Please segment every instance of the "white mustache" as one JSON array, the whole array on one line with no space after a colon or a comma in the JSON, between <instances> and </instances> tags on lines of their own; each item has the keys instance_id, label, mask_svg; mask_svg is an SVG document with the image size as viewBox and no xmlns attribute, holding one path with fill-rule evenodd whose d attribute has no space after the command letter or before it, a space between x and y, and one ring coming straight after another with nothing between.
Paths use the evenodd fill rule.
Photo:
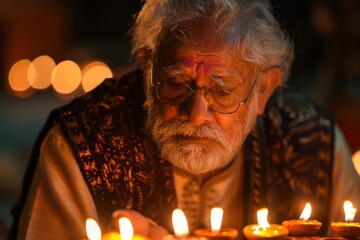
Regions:
<instances>
[{"instance_id":1,"label":"white mustache","mask_svg":"<svg viewBox=\"0 0 360 240\"><path fill-rule=\"evenodd\" d=\"M188 122L180 120L177 119L167 123L163 123L159 126L159 130L166 133L163 133L168 137L179 135L187 137L191 137L206 138L213 139L218 141L225 142L227 141L227 137L226 135L220 127L214 124L210 123L197 126L195 126Z\"/></svg>"}]
</instances>

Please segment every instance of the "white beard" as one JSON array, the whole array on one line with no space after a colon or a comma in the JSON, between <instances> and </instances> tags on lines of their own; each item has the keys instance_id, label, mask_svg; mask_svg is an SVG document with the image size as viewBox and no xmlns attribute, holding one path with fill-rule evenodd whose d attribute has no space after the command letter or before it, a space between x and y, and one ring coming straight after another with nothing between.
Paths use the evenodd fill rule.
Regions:
<instances>
[{"instance_id":1,"label":"white beard","mask_svg":"<svg viewBox=\"0 0 360 240\"><path fill-rule=\"evenodd\" d=\"M151 132L153 138L161 151L161 156L175 166L192 174L200 174L209 172L224 167L232 161L235 155L239 152L242 145L255 123L256 119L255 101L250 98L247 104L240 107L248 107L244 114L230 129L228 133L224 132L216 123L208 123L198 126L196 126L187 121L176 118L168 122L164 122L160 113L160 107L156 105L153 96L148 94L145 106L148 110L147 122L147 126Z\"/></svg>"}]
</instances>

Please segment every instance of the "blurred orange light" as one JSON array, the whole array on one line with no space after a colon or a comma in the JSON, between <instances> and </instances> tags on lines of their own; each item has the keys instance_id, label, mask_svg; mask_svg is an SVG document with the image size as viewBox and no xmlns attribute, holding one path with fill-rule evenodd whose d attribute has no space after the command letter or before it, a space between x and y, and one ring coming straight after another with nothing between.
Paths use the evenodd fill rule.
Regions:
<instances>
[{"instance_id":1,"label":"blurred orange light","mask_svg":"<svg viewBox=\"0 0 360 240\"><path fill-rule=\"evenodd\" d=\"M31 63L31 61L27 59L23 59L15 63L11 68L9 72L8 77L9 84L12 90L20 92L25 91L30 88L27 71Z\"/></svg>"},{"instance_id":2,"label":"blurred orange light","mask_svg":"<svg viewBox=\"0 0 360 240\"><path fill-rule=\"evenodd\" d=\"M110 69L104 62L99 61L95 61L90 63L85 66L82 72L83 77L82 80L82 86L85 92L89 92L90 91L98 85L106 79L104 78L109 78L113 77L112 71Z\"/></svg>"},{"instance_id":3,"label":"blurred orange light","mask_svg":"<svg viewBox=\"0 0 360 240\"><path fill-rule=\"evenodd\" d=\"M360 176L360 150L356 151L352 156L352 160L356 170Z\"/></svg>"},{"instance_id":4,"label":"blurred orange light","mask_svg":"<svg viewBox=\"0 0 360 240\"><path fill-rule=\"evenodd\" d=\"M70 60L65 60L67 61L60 62L54 69L52 73L51 78L52 85L55 90L56 91L61 94L69 94L76 90L80 84L81 80L81 72L80 68L77 63L74 62Z\"/></svg>"},{"instance_id":5,"label":"blurred orange light","mask_svg":"<svg viewBox=\"0 0 360 240\"><path fill-rule=\"evenodd\" d=\"M34 88L39 89L44 89L50 86L51 84L51 75L56 65L54 60L50 57L46 55L42 55L44 56L40 56L33 60L29 67L28 72L28 76L30 85Z\"/></svg>"}]
</instances>

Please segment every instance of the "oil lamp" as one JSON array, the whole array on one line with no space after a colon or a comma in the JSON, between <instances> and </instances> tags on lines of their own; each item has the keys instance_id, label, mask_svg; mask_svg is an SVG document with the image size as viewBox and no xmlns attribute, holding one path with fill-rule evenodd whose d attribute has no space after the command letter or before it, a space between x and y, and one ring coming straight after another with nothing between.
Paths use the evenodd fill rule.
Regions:
<instances>
[{"instance_id":1,"label":"oil lamp","mask_svg":"<svg viewBox=\"0 0 360 240\"><path fill-rule=\"evenodd\" d=\"M208 240L208 239L204 237L192 236L189 234L189 229L186 217L184 213L181 209L175 209L172 214L172 222L174 230L175 235L169 234L164 237L163 236L163 240Z\"/></svg>"},{"instance_id":2,"label":"oil lamp","mask_svg":"<svg viewBox=\"0 0 360 240\"><path fill-rule=\"evenodd\" d=\"M246 238L250 240L279 240L283 239L287 236L289 232L287 228L281 225L275 224L269 224L267 220L268 210L267 208L263 208L259 210L258 209L257 214L258 224L254 224L248 225L243 229L243 232Z\"/></svg>"},{"instance_id":3,"label":"oil lamp","mask_svg":"<svg viewBox=\"0 0 360 240\"><path fill-rule=\"evenodd\" d=\"M134 235L134 232L133 227L129 219L125 217L121 217L123 218L120 218L118 222L119 222L120 233L118 232L109 232L102 235L100 228L94 219L88 218L86 221L86 226L87 238L90 240L151 240L146 237L141 235Z\"/></svg>"},{"instance_id":4,"label":"oil lamp","mask_svg":"<svg viewBox=\"0 0 360 240\"><path fill-rule=\"evenodd\" d=\"M306 203L306 204L302 213L300 216L300 219L296 220L289 220L282 222L284 223L281 224L289 229L289 235L300 236L307 236L314 235L320 228L322 224L322 223L316 220L309 220L311 213L311 207L310 203Z\"/></svg>"},{"instance_id":5,"label":"oil lamp","mask_svg":"<svg viewBox=\"0 0 360 240\"><path fill-rule=\"evenodd\" d=\"M332 222L331 225L332 230L336 233L342 237L347 238L355 239L359 237L360 237L360 223L358 222L353 222L353 220L355 216L356 209L355 209L350 201L345 201L343 205L344 210L345 214L345 222Z\"/></svg>"},{"instance_id":6,"label":"oil lamp","mask_svg":"<svg viewBox=\"0 0 360 240\"><path fill-rule=\"evenodd\" d=\"M206 228L198 229L195 230L194 233L196 236L200 236L205 237L211 240L230 240L234 239L238 236L238 232L236 229L230 228L221 228L222 221L223 215L223 209L221 208L212 208L210 218L211 225L211 229Z\"/></svg>"}]
</instances>

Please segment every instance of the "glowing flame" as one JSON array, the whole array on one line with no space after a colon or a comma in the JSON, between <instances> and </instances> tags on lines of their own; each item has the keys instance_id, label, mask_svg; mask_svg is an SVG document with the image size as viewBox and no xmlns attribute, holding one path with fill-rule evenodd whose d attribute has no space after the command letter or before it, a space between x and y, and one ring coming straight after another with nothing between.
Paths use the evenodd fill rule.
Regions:
<instances>
[{"instance_id":1,"label":"glowing flame","mask_svg":"<svg viewBox=\"0 0 360 240\"><path fill-rule=\"evenodd\" d=\"M268 209L267 208L263 208L257 211L257 215L258 223L262 229L270 228L270 225L267 220L268 213Z\"/></svg>"},{"instance_id":2,"label":"glowing flame","mask_svg":"<svg viewBox=\"0 0 360 240\"><path fill-rule=\"evenodd\" d=\"M86 221L86 226L87 238L90 240L101 240L101 232L100 228L95 220L91 218L88 218Z\"/></svg>"},{"instance_id":3,"label":"glowing flame","mask_svg":"<svg viewBox=\"0 0 360 240\"><path fill-rule=\"evenodd\" d=\"M221 228L222 221L223 215L223 209L221 208L212 208L211 213L211 230L214 231L219 231Z\"/></svg>"},{"instance_id":4,"label":"glowing flame","mask_svg":"<svg viewBox=\"0 0 360 240\"><path fill-rule=\"evenodd\" d=\"M172 221L174 230L176 237L179 237L186 236L189 234L189 230L188 225L184 212L180 209L175 209L172 214Z\"/></svg>"},{"instance_id":5,"label":"glowing flame","mask_svg":"<svg viewBox=\"0 0 360 240\"><path fill-rule=\"evenodd\" d=\"M308 220L310 217L312 209L310 203L306 203L306 204L302 213L300 216L300 219L303 220Z\"/></svg>"},{"instance_id":6,"label":"glowing flame","mask_svg":"<svg viewBox=\"0 0 360 240\"><path fill-rule=\"evenodd\" d=\"M131 240L133 238L134 232L133 227L130 220L129 219L125 217L121 217L119 220L120 235L122 240Z\"/></svg>"},{"instance_id":7,"label":"glowing flame","mask_svg":"<svg viewBox=\"0 0 360 240\"><path fill-rule=\"evenodd\" d=\"M348 222L353 221L355 215L356 209L354 208L353 207L352 203L349 201L345 201L343 207L344 207L345 217L345 221Z\"/></svg>"}]
</instances>

